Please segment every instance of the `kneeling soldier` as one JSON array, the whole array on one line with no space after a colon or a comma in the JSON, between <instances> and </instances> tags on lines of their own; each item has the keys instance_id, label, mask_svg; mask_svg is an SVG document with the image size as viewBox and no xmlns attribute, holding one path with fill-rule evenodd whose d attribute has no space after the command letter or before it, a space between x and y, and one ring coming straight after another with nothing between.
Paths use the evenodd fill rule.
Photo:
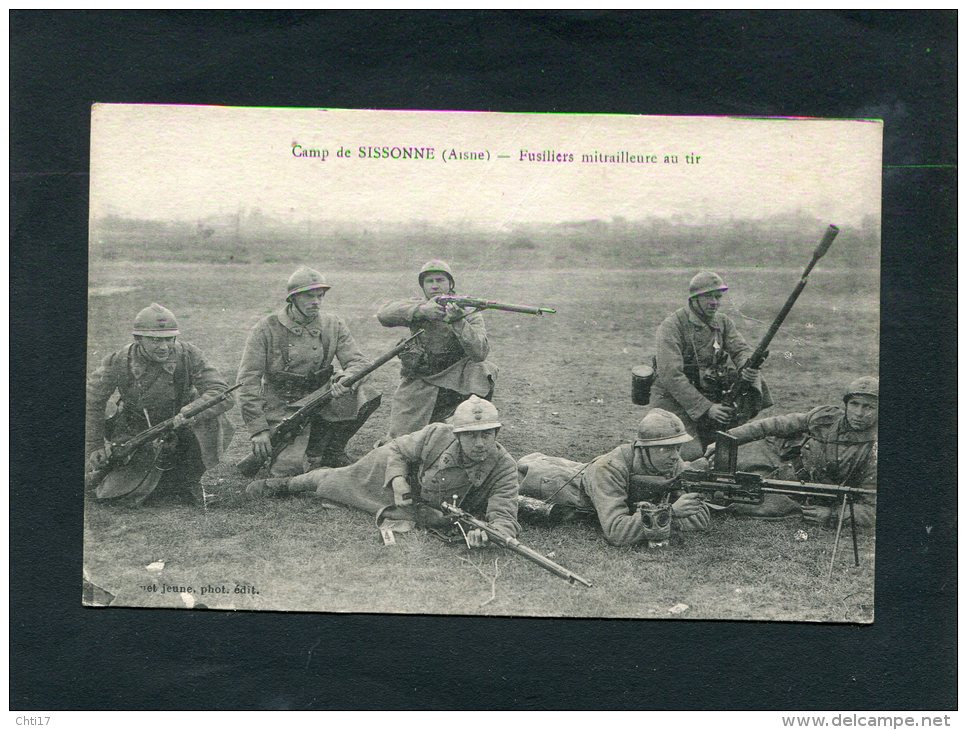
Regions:
<instances>
[{"instance_id":1,"label":"kneeling soldier","mask_svg":"<svg viewBox=\"0 0 967 730\"><path fill-rule=\"evenodd\" d=\"M168 419L173 419L174 435L144 445L125 463L114 468L98 486L97 497L140 505L152 495L201 504L204 499L199 480L205 470L217 464L235 431L223 413L235 405L231 397L205 411L187 428L184 414L190 412L201 400L221 395L228 387L216 369L208 364L199 349L190 343L176 340L180 333L174 313L157 304L152 304L137 314L132 331L134 342L107 356L88 380L86 409L88 461L94 470L102 468L109 462L105 442L121 443ZM106 410L116 392L118 396L114 414L105 420Z\"/></svg>"},{"instance_id":2,"label":"kneeling soldier","mask_svg":"<svg viewBox=\"0 0 967 730\"><path fill-rule=\"evenodd\" d=\"M613 545L626 545L667 539L670 529L686 531L707 529L710 511L698 494L668 493L643 491L631 483L635 475L672 478L687 468L704 468L704 458L688 465L680 458L681 445L692 440L678 416L654 407L640 421L635 442L624 444L586 464L536 453L520 458L519 463L522 520L530 517L545 522L564 521L575 514L596 515L607 541ZM670 523L652 518L661 513L658 503L670 503Z\"/></svg>"},{"instance_id":3,"label":"kneeling soldier","mask_svg":"<svg viewBox=\"0 0 967 730\"><path fill-rule=\"evenodd\" d=\"M431 260L422 267L417 277L424 296L388 303L379 309L377 316L382 325L388 327L407 326L411 332L425 331L415 346L402 356L401 381L393 397L388 438L394 438L420 429L429 423L443 421L452 415L457 405L473 394L488 400L492 397L498 368L487 360L489 347L483 315L477 311L467 311L452 303L442 306L436 302L436 297L454 293L455 282L449 264L440 260Z\"/></svg>"},{"instance_id":4,"label":"kneeling soldier","mask_svg":"<svg viewBox=\"0 0 967 730\"><path fill-rule=\"evenodd\" d=\"M332 313L321 311L323 298L330 287L318 271L302 266L288 279L286 307L258 322L247 339L237 377L243 418L250 432L253 454L262 459L269 459L272 448L268 429L286 415L285 406L330 383L334 398L298 437L277 456L269 468L272 474L297 474L305 471L304 458L312 469L321 466L343 466L351 462L344 452L348 442L380 404L381 396L366 379L349 390L338 382L369 365L342 319ZM343 372L334 375L333 359L338 360Z\"/></svg>"},{"instance_id":5,"label":"kneeling soldier","mask_svg":"<svg viewBox=\"0 0 967 730\"><path fill-rule=\"evenodd\" d=\"M844 409L833 405L818 406L805 413L794 413L752 421L729 431L745 447L739 449L739 468L775 478L876 489L877 472L878 377L864 376L851 382L843 396ZM785 495L767 495L763 505L733 505L730 509L735 514L766 519L774 519L801 514L808 523L832 526L838 517L832 507L799 502ZM868 498L854 503L853 510L858 527L871 527L875 522L875 499ZM714 451L714 445L708 448L709 457Z\"/></svg>"},{"instance_id":6,"label":"kneeling soldier","mask_svg":"<svg viewBox=\"0 0 967 730\"><path fill-rule=\"evenodd\" d=\"M434 528L448 527L451 523L432 505L447 501L485 520L507 537L516 537L519 530L517 519L518 488L516 462L496 440L500 425L496 407L474 395L456 408L451 424L433 423L414 433L399 437L372 451L350 467L332 469L321 468L300 476L259 480L248 485L247 493L255 498L313 491L316 497L354 507L376 515L377 526L390 519L400 532L415 526ZM466 533L470 547L481 547L489 541L481 529Z\"/></svg>"}]
</instances>

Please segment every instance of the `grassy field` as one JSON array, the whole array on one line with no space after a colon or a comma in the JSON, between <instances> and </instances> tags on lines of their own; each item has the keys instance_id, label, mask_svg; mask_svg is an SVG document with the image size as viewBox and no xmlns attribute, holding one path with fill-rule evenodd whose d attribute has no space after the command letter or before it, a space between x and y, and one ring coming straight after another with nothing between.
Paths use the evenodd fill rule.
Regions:
<instances>
[{"instance_id":1,"label":"grassy field","mask_svg":"<svg viewBox=\"0 0 967 730\"><path fill-rule=\"evenodd\" d=\"M708 533L676 536L667 550L610 547L592 526L574 525L549 529L526 526L521 540L595 583L592 589L571 586L514 555L494 549L471 552L416 532L399 535L397 546L382 546L370 516L341 507L327 508L307 497L251 503L243 495L245 481L232 465L249 451L237 408L228 414L240 427L225 461L204 476L205 488L216 497L205 511L179 507L126 510L88 503L86 511L85 566L91 580L117 596L117 605L184 607L180 589L191 585L193 598L212 608L235 609L717 619L757 619L867 622L873 619L874 536L860 534L861 567L853 567L848 533L844 533L832 581L825 583L834 533L810 528L808 541L795 540L801 521L766 523L716 516ZM668 268L514 271L461 268L456 260L460 292L512 302L556 307L558 314L540 318L496 312L486 313L492 360L501 367L495 399L505 425L499 439L514 457L538 451L584 461L630 439L642 411L630 402L630 367L651 359L656 325L682 303L689 278L698 268ZM130 321L139 309L154 300L176 311L184 339L197 344L229 380L233 380L247 332L257 319L280 306L291 264L189 264L104 262L91 259L88 369L128 341ZM839 401L842 386L856 375L877 371L879 278L833 248L774 341L765 372L777 404L765 416ZM368 356L392 348L401 333L380 327L373 314L383 301L417 293L414 270L422 261L399 261L395 271L354 271L308 260L332 279L325 305L342 315ZM765 265L721 270L731 287L725 308L751 343L761 336L798 279L801 267L771 268ZM349 447L350 457L361 457L386 430L390 396L400 373L395 361L374 376L387 398ZM145 567L161 559L166 565L159 573Z\"/></svg>"}]
</instances>

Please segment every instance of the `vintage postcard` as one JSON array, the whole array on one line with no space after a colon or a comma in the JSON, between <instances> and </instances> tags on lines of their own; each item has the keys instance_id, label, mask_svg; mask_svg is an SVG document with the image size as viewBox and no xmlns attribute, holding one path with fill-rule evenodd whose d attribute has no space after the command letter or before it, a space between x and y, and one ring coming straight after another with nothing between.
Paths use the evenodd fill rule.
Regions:
<instances>
[{"instance_id":1,"label":"vintage postcard","mask_svg":"<svg viewBox=\"0 0 967 730\"><path fill-rule=\"evenodd\" d=\"M427 614L870 622L874 617L882 122L870 120L482 113L98 104L92 110L83 603L90 606Z\"/></svg>"}]
</instances>

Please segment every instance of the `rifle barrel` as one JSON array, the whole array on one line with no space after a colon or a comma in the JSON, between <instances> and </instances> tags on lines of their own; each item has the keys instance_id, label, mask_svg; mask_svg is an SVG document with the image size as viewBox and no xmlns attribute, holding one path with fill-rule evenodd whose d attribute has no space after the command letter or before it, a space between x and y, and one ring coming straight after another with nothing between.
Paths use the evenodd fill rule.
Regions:
<instances>
[{"instance_id":1,"label":"rifle barrel","mask_svg":"<svg viewBox=\"0 0 967 730\"><path fill-rule=\"evenodd\" d=\"M592 583L586 579L567 569L534 550L522 544L514 538L510 538L502 534L487 523L477 519L463 510L446 502L441 502L440 509L471 528L480 529L487 533L498 545L531 561L548 571L572 584L579 583L587 587L592 587Z\"/></svg>"}]
</instances>

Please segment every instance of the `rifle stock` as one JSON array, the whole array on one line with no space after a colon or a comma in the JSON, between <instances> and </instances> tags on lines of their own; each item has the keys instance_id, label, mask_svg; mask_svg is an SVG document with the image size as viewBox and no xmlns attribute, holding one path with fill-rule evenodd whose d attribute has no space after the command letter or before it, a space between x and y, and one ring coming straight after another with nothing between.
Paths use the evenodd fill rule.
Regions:
<instances>
[{"instance_id":1,"label":"rifle stock","mask_svg":"<svg viewBox=\"0 0 967 730\"><path fill-rule=\"evenodd\" d=\"M332 385L327 384L289 405L294 411L284 418L270 430L270 439L272 446L271 455L266 459L259 458L253 452L237 463L237 467L244 476L251 476L258 472L264 462L273 460L295 439L305 426L312 415L332 399ZM404 351L414 339L423 334L422 329L400 342L397 346L378 357L367 366L353 375L343 378L340 382L343 386L351 387Z\"/></svg>"},{"instance_id":2,"label":"rifle stock","mask_svg":"<svg viewBox=\"0 0 967 730\"><path fill-rule=\"evenodd\" d=\"M88 471L85 482L88 487L95 487L101 483L111 471L124 463L142 446L175 430L172 425L176 417L171 417L137 434L124 442L112 444L107 462L102 466ZM224 402L240 385L236 385L209 399L199 399L184 412L185 423L181 428L189 427L197 420L200 415L211 408Z\"/></svg>"}]
</instances>

